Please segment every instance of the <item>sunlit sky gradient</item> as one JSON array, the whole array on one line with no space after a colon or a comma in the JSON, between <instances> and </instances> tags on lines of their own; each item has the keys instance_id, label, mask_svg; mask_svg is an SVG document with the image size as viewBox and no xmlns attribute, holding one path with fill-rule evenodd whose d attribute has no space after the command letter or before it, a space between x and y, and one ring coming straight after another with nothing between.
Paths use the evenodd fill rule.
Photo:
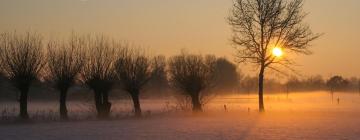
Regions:
<instances>
[{"instance_id":1,"label":"sunlit sky gradient","mask_svg":"<svg viewBox=\"0 0 360 140\"><path fill-rule=\"evenodd\" d=\"M0 31L25 31L30 30L39 32L50 38L64 35L69 33L73 30L80 33L103 33L110 36L150 48L154 53L161 54L170 55L178 53L183 47L193 52L208 53L212 53L232 59L234 50L231 46L230 38L231 34L230 26L226 23L226 18L232 5L232 0L0 0ZM306 0L304 10L309 13L305 22L311 25L314 32L326 34L313 43L313 49L314 54L310 56L298 56L297 63L302 66L295 68L303 74L308 75L320 74L326 77L336 74L340 74L348 77L353 76L360 76L360 0Z\"/></svg>"}]
</instances>

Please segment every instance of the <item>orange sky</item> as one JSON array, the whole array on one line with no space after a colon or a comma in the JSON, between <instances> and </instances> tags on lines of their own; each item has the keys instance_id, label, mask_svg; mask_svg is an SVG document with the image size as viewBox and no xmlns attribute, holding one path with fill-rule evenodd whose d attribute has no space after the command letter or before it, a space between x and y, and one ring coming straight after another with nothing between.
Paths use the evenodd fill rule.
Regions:
<instances>
[{"instance_id":1,"label":"orange sky","mask_svg":"<svg viewBox=\"0 0 360 140\"><path fill-rule=\"evenodd\" d=\"M183 48L194 52L207 53L212 53L232 59L233 50L229 40L231 36L230 27L226 22L232 0L0 0L0 31L24 31L30 29L42 33L48 37L55 37L62 36L69 33L73 30L82 33L103 33L122 40L126 40L130 42L150 48L154 53L170 55L177 53ZM313 43L313 49L314 54L310 56L299 56L297 61L300 66L295 68L303 74L308 75L320 74L327 77L331 75L338 74L346 76L360 76L360 43L359 39L360 27L360 0L306 0L304 10L309 13L306 22L311 25L314 32L324 33L325 35L321 38Z\"/></svg>"}]
</instances>

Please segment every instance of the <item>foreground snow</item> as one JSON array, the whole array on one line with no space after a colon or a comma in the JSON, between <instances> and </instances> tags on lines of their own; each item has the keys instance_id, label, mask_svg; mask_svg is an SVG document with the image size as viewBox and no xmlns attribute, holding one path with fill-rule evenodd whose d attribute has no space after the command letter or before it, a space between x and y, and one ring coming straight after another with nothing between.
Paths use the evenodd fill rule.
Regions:
<instances>
[{"instance_id":1,"label":"foreground snow","mask_svg":"<svg viewBox=\"0 0 360 140\"><path fill-rule=\"evenodd\" d=\"M151 140L158 139L169 139L173 140L184 139L194 140L201 139L224 139L247 140L307 140L356 140L360 138L360 95L347 95L335 96L335 98L341 98L340 103L329 100L331 98L326 94L322 93L318 95L291 95L292 99L288 100L277 95L276 96L267 98L267 113L259 113L253 108L256 108L256 102L251 99L244 101L237 99L229 101L225 98L216 100L207 106L207 112L200 114L196 114L180 112L154 114L141 118L126 117L121 119L102 121L94 121L42 122L37 121L28 123L10 123L0 124L0 140L50 140L94 140L147 139ZM223 111L223 104L227 104L228 112Z\"/></svg>"},{"instance_id":2,"label":"foreground snow","mask_svg":"<svg viewBox=\"0 0 360 140\"><path fill-rule=\"evenodd\" d=\"M355 140L360 138L360 123L359 114L349 113L326 113L294 112L274 112L261 114L253 112L254 113L227 113L217 114L211 113L207 114L195 115L187 114L189 115L168 115L147 117L139 119L128 119L105 121L64 122L40 123L0 125L0 138L4 140L66 140L93 140L104 139L109 140L132 139L169 139L173 140L184 139L226 139L249 140L260 139L269 140L303 139L306 140Z\"/></svg>"}]
</instances>

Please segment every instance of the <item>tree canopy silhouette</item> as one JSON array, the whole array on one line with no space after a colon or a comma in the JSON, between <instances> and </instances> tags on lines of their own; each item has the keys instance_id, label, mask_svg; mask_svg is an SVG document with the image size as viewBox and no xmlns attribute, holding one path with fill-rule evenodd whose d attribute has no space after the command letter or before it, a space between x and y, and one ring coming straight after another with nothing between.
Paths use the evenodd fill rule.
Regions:
<instances>
[{"instance_id":1,"label":"tree canopy silhouette","mask_svg":"<svg viewBox=\"0 0 360 140\"><path fill-rule=\"evenodd\" d=\"M70 38L66 41L60 42L62 41L52 41L48 43L48 72L49 72L48 76L49 80L55 81L55 88L60 91L60 110L59 108L61 119L68 119L66 103L67 91L75 81L77 77L81 71L85 62L85 48L86 43L84 38L78 37L73 33Z\"/></svg>"},{"instance_id":2,"label":"tree canopy silhouette","mask_svg":"<svg viewBox=\"0 0 360 140\"><path fill-rule=\"evenodd\" d=\"M341 76L334 76L330 78L326 83L327 86L331 92L332 93L337 90L343 89L347 87L349 85L349 81L345 79Z\"/></svg>"},{"instance_id":3,"label":"tree canopy silhouette","mask_svg":"<svg viewBox=\"0 0 360 140\"><path fill-rule=\"evenodd\" d=\"M215 86L214 90L218 91L216 92L225 93L233 92L239 87L240 83L241 73L236 65L225 58L218 58L215 63L214 78L214 84L216 84L216 88Z\"/></svg>"},{"instance_id":4,"label":"tree canopy silhouette","mask_svg":"<svg viewBox=\"0 0 360 140\"><path fill-rule=\"evenodd\" d=\"M42 42L42 38L38 33L32 33L28 32L24 34L19 34L15 33L5 33L1 34L0 41L0 46L1 50L0 57L2 69L6 76L6 77L10 79L15 87L20 91L20 100L19 98L20 106L20 117L24 119L28 119L29 117L27 110L28 93L32 82L40 77L41 70L42 70L45 64L45 58L43 46Z\"/></svg>"},{"instance_id":5,"label":"tree canopy silhouette","mask_svg":"<svg viewBox=\"0 0 360 140\"><path fill-rule=\"evenodd\" d=\"M272 54L273 48L279 48L283 50L287 53L292 53L310 54L309 48L310 42L318 38L319 34L313 34L308 25L302 23L302 22L306 15L302 10L303 0L235 0L232 11L228 19L229 23L232 27L233 34L232 41L236 47L236 57L238 62L243 63L251 63L258 67L259 67L258 94L259 92L259 110L264 112L263 92L264 74L267 68L277 71L281 71L275 66L283 66L289 69L293 62L287 57L279 57Z\"/></svg>"},{"instance_id":6,"label":"tree canopy silhouette","mask_svg":"<svg viewBox=\"0 0 360 140\"><path fill-rule=\"evenodd\" d=\"M118 76L123 89L130 94L133 101L135 116L141 116L141 110L139 97L141 90L144 86L150 79L152 75L152 60L143 52L139 49L135 49L125 48L120 54L117 59L115 65Z\"/></svg>"},{"instance_id":7,"label":"tree canopy silhouette","mask_svg":"<svg viewBox=\"0 0 360 140\"><path fill-rule=\"evenodd\" d=\"M195 112L202 111L202 106L201 97L204 93L203 92L207 89L212 86L212 82L214 81L214 74L215 68L216 58L211 56L205 57L201 55L196 55L183 53L180 55L174 56L169 59L169 79L172 86L191 98L193 110Z\"/></svg>"},{"instance_id":8,"label":"tree canopy silhouette","mask_svg":"<svg viewBox=\"0 0 360 140\"><path fill-rule=\"evenodd\" d=\"M96 109L98 113L98 118L105 118L109 117L111 107L111 103L109 102L108 95L111 90L112 89L116 79L116 74L114 64L116 60L117 50L118 44L115 42L111 42L108 38L104 36L99 35L95 37L87 37L87 52L84 66L82 72L82 79L87 86L94 91L95 97L94 95Z\"/></svg>"}]
</instances>

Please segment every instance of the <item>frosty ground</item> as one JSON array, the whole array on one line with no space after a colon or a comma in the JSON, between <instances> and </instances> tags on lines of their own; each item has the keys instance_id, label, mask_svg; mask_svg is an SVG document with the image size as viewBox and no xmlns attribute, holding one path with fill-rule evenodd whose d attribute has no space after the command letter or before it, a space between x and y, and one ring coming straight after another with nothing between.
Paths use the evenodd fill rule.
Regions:
<instances>
[{"instance_id":1,"label":"frosty ground","mask_svg":"<svg viewBox=\"0 0 360 140\"><path fill-rule=\"evenodd\" d=\"M273 140L300 139L309 140L355 140L360 138L360 96L356 94L335 94L333 97L324 92L319 93L305 94L294 94L287 97L284 95L272 95L266 97L267 112L263 113L258 113L256 109L256 100L254 100L255 95L223 97L217 99L208 104L206 108L206 112L201 114L195 114L183 112L158 113L140 118L126 117L120 119L100 121L96 120L71 121L63 122L56 121L52 122L10 123L0 124L0 140L21 140L25 139L30 140L41 140L84 139L91 140L104 139L109 140L132 139L227 139L253 140L256 139ZM223 109L224 103L228 108L227 113ZM149 107L144 110L152 110ZM339 97L339 103L336 101Z\"/></svg>"}]
</instances>

